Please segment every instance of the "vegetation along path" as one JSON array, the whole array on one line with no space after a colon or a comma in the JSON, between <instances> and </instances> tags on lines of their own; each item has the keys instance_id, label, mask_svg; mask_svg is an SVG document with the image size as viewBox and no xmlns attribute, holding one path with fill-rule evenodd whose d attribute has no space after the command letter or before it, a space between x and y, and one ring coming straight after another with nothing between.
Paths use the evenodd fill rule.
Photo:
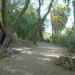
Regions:
<instances>
[{"instance_id":1,"label":"vegetation along path","mask_svg":"<svg viewBox=\"0 0 75 75\"><path fill-rule=\"evenodd\" d=\"M75 71L67 70L64 68L60 66L55 65L54 62L54 58L64 54L64 49L60 47L50 44L46 43L37 43L39 44L35 47L23 47L25 46L18 47L13 49L15 49L21 52L21 53L10 56L12 57L2 59L1 61L0 59L0 75L75 75Z\"/></svg>"}]
</instances>

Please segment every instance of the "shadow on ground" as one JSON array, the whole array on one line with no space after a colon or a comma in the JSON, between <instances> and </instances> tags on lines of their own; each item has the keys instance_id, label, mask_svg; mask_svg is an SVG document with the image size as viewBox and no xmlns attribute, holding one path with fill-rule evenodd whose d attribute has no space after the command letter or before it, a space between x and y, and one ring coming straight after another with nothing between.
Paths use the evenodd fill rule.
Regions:
<instances>
[{"instance_id":1,"label":"shadow on ground","mask_svg":"<svg viewBox=\"0 0 75 75\"><path fill-rule=\"evenodd\" d=\"M21 52L17 55L12 55L11 58L5 58L0 61L0 75L75 75L75 71L66 70L66 69L60 66L55 65L54 62L55 58L59 57L61 55L65 55L65 51L62 47L58 47L54 45L45 43L37 43L39 44L35 47L22 47L12 48L17 50Z\"/></svg>"}]
</instances>

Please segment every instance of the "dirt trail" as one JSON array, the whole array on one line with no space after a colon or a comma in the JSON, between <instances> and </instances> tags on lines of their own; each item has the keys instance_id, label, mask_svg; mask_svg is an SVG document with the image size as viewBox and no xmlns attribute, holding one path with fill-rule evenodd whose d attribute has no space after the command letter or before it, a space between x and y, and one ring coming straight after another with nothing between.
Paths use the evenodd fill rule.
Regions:
<instances>
[{"instance_id":1,"label":"dirt trail","mask_svg":"<svg viewBox=\"0 0 75 75\"><path fill-rule=\"evenodd\" d=\"M5 58L0 61L0 75L75 75L75 71L66 70L66 69L60 66L55 65L54 62L54 58L64 54L64 49L60 47L50 44L44 43L38 43L38 44L37 46L32 48L33 47L26 47L22 46L24 47L13 48L15 49L21 52L22 53L20 53L17 55L12 55L12 57L10 58Z\"/></svg>"}]
</instances>

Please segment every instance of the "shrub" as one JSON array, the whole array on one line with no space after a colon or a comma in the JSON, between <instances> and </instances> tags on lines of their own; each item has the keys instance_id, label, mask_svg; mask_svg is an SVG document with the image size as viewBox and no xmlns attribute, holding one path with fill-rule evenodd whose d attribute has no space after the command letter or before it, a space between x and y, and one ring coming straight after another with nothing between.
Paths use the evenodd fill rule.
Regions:
<instances>
[{"instance_id":1,"label":"shrub","mask_svg":"<svg viewBox=\"0 0 75 75\"><path fill-rule=\"evenodd\" d=\"M54 36L53 40L55 44L61 44L63 46L67 47L69 49L75 49L75 30L71 29L66 29L66 32L63 34L56 36L58 35L54 35Z\"/></svg>"}]
</instances>

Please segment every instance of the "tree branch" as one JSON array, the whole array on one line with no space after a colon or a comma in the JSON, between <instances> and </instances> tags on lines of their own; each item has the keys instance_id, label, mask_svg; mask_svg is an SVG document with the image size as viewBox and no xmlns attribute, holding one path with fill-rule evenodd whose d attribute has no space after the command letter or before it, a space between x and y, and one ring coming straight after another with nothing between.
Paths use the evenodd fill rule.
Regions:
<instances>
[{"instance_id":1,"label":"tree branch","mask_svg":"<svg viewBox=\"0 0 75 75\"><path fill-rule=\"evenodd\" d=\"M38 18L40 22L41 16L41 12L40 14L41 10L41 2L42 1L38 0L39 4L39 6L37 10Z\"/></svg>"},{"instance_id":2,"label":"tree branch","mask_svg":"<svg viewBox=\"0 0 75 75\"><path fill-rule=\"evenodd\" d=\"M26 0L24 8L23 8L19 14L15 19L13 23L14 24L11 24L9 31L13 33L14 29L14 26L18 23L22 16L25 12L27 9L30 2L30 0ZM8 31L8 33L9 33L9 32Z\"/></svg>"},{"instance_id":3,"label":"tree branch","mask_svg":"<svg viewBox=\"0 0 75 75\"><path fill-rule=\"evenodd\" d=\"M20 13L15 19L13 23L10 27L8 31L7 36L2 46L2 47L6 47L7 45L8 40L9 42L10 37L14 31L14 26L18 23L22 16L26 11L30 2L30 0L26 0L25 5L24 7Z\"/></svg>"},{"instance_id":4,"label":"tree branch","mask_svg":"<svg viewBox=\"0 0 75 75\"><path fill-rule=\"evenodd\" d=\"M26 0L25 5L21 12L20 13L15 19L12 25L13 26L17 24L21 18L23 14L24 14L27 9L30 2L30 0Z\"/></svg>"},{"instance_id":5,"label":"tree branch","mask_svg":"<svg viewBox=\"0 0 75 75\"><path fill-rule=\"evenodd\" d=\"M47 16L51 10L54 0L52 0L49 5L47 13L45 14L41 21L42 21L42 24L44 22Z\"/></svg>"}]
</instances>

